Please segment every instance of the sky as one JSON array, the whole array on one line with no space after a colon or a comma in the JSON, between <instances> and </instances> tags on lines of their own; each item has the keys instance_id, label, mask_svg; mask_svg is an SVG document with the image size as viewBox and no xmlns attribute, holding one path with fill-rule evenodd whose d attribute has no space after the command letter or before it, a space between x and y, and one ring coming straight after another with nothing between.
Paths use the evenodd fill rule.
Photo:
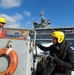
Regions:
<instances>
[{"instance_id":1,"label":"sky","mask_svg":"<svg viewBox=\"0 0 74 75\"><path fill-rule=\"evenodd\" d=\"M6 22L5 28L20 28L24 29L28 28L31 29L29 28L34 28L33 25L33 21L35 21L40 22L40 18L39 14L40 12L44 12L44 14L45 18L51 21L50 27L52 28L55 27L61 27L59 28L64 27L74 27L74 0L0 0L0 16L4 17L7 21L7 24Z\"/></svg>"}]
</instances>

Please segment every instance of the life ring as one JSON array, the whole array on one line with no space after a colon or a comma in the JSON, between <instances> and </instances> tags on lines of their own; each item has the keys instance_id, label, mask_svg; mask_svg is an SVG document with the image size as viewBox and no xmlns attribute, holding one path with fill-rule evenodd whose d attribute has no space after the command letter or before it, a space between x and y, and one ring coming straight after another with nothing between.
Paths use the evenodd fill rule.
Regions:
<instances>
[{"instance_id":1,"label":"life ring","mask_svg":"<svg viewBox=\"0 0 74 75\"><path fill-rule=\"evenodd\" d=\"M18 57L15 51L11 48L4 48L0 49L0 56L4 55L4 54L8 56L10 59L10 63L8 67L5 71L1 72L0 71L0 75L12 75L15 71L17 67L18 63Z\"/></svg>"}]
</instances>

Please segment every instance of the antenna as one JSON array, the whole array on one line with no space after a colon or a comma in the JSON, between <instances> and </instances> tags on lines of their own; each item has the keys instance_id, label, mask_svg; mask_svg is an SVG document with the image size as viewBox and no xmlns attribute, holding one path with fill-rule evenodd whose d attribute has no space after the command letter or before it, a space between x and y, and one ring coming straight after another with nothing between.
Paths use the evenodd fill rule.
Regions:
<instances>
[{"instance_id":1,"label":"antenna","mask_svg":"<svg viewBox=\"0 0 74 75\"><path fill-rule=\"evenodd\" d=\"M44 17L44 10L42 10L39 15L40 17Z\"/></svg>"}]
</instances>

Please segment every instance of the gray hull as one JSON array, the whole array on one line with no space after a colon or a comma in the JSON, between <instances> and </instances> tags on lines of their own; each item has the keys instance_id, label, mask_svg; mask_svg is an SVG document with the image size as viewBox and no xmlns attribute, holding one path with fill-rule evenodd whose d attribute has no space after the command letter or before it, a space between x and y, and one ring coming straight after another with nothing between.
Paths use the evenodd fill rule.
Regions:
<instances>
[{"instance_id":1,"label":"gray hull","mask_svg":"<svg viewBox=\"0 0 74 75\"><path fill-rule=\"evenodd\" d=\"M30 41L20 40L10 40L12 41L11 44L13 49L14 49L18 56L18 65L13 75L31 75L31 71L32 73L31 69L33 66L33 56L31 51L29 54L30 46ZM0 58L0 72L5 71L7 69L8 63L8 62L5 57L1 57L3 58ZM5 47L9 40L10 39L0 39L0 48L1 48Z\"/></svg>"}]
</instances>

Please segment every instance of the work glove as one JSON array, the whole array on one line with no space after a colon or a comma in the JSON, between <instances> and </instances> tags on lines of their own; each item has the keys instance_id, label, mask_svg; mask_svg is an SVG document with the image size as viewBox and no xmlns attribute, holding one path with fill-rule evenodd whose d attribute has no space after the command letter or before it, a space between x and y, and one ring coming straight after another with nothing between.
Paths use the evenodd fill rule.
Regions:
<instances>
[{"instance_id":1,"label":"work glove","mask_svg":"<svg viewBox=\"0 0 74 75\"><path fill-rule=\"evenodd\" d=\"M54 62L53 61L57 62L59 59L55 53L54 56L49 55L47 58L47 62L48 61Z\"/></svg>"},{"instance_id":2,"label":"work glove","mask_svg":"<svg viewBox=\"0 0 74 75\"><path fill-rule=\"evenodd\" d=\"M58 63L57 64L66 68L71 69L72 68L72 64L68 63L70 62L65 62L62 60L58 58L56 54L54 54L54 61Z\"/></svg>"},{"instance_id":3,"label":"work glove","mask_svg":"<svg viewBox=\"0 0 74 75\"><path fill-rule=\"evenodd\" d=\"M52 56L48 56L47 59L49 61L47 61L51 70L50 73L52 70L52 68L53 70L56 65L53 60L54 60L54 57Z\"/></svg>"},{"instance_id":4,"label":"work glove","mask_svg":"<svg viewBox=\"0 0 74 75\"><path fill-rule=\"evenodd\" d=\"M58 65L62 66L63 62L62 64L63 61L62 60L58 58L58 57L54 52L53 61L56 65Z\"/></svg>"},{"instance_id":5,"label":"work glove","mask_svg":"<svg viewBox=\"0 0 74 75\"><path fill-rule=\"evenodd\" d=\"M47 61L52 62L53 62L54 57L50 56L48 56L47 59Z\"/></svg>"},{"instance_id":6,"label":"work glove","mask_svg":"<svg viewBox=\"0 0 74 75\"><path fill-rule=\"evenodd\" d=\"M65 66L65 62L63 60L59 59L57 55L55 53L54 56L54 60L53 58L54 62L55 62L59 65L61 66Z\"/></svg>"}]
</instances>

